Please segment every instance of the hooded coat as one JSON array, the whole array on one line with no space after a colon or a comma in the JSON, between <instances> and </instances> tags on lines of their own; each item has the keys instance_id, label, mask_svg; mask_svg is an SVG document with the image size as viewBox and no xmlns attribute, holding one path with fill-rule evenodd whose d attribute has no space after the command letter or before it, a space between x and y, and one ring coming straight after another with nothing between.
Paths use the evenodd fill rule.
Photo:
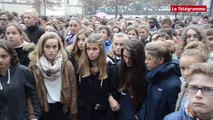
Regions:
<instances>
[{"instance_id":1,"label":"hooded coat","mask_svg":"<svg viewBox=\"0 0 213 120\"><path fill-rule=\"evenodd\" d=\"M15 48L16 52L17 52L20 64L25 65L23 66L28 66L30 62L29 57L28 59L28 55L33 49L34 51L35 45L34 43L30 43L25 41L24 42L21 46Z\"/></svg>"},{"instance_id":2,"label":"hooded coat","mask_svg":"<svg viewBox=\"0 0 213 120\"><path fill-rule=\"evenodd\" d=\"M179 78L181 75L178 61L174 61L167 62L150 71L148 71L146 75L146 79L148 82L149 83L147 97L141 111L141 116L142 120L163 120L164 117L175 110L176 101L178 97L178 93L180 92L180 88L181 82L179 79Z\"/></svg>"},{"instance_id":3,"label":"hooded coat","mask_svg":"<svg viewBox=\"0 0 213 120\"><path fill-rule=\"evenodd\" d=\"M35 80L32 74L27 67L24 66L20 64L15 64L17 65L12 65L5 76L1 75L0 76L1 89L0 90L0 120L28 120L27 102L27 96L30 96L31 99L35 117L38 119L41 113L40 106L37 94L36 93Z\"/></svg>"}]
</instances>

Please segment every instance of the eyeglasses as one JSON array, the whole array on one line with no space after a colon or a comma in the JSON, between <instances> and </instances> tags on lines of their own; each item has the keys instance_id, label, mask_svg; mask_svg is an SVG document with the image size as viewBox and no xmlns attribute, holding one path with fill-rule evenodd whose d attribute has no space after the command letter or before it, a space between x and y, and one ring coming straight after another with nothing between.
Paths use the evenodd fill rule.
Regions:
<instances>
[{"instance_id":1,"label":"eyeglasses","mask_svg":"<svg viewBox=\"0 0 213 120\"><path fill-rule=\"evenodd\" d=\"M188 92L194 94L195 94L199 91L197 90L201 90L202 94L204 95L213 96L213 88L211 87L205 87L199 88L198 86L190 85L189 85L187 89Z\"/></svg>"},{"instance_id":2,"label":"eyeglasses","mask_svg":"<svg viewBox=\"0 0 213 120\"><path fill-rule=\"evenodd\" d=\"M6 21L10 19L0 18L0 21Z\"/></svg>"},{"instance_id":3,"label":"eyeglasses","mask_svg":"<svg viewBox=\"0 0 213 120\"><path fill-rule=\"evenodd\" d=\"M196 34L189 34L185 36L187 37L185 38L189 39L193 37L194 38L198 38L198 35Z\"/></svg>"}]
</instances>

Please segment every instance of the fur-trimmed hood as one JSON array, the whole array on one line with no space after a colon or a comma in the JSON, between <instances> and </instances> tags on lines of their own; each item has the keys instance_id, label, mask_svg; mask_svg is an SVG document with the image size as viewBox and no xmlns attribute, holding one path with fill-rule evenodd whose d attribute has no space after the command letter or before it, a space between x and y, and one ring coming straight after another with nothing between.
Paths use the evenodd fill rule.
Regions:
<instances>
[{"instance_id":1,"label":"fur-trimmed hood","mask_svg":"<svg viewBox=\"0 0 213 120\"><path fill-rule=\"evenodd\" d=\"M23 47L23 50L29 52L33 51L35 49L36 45L33 43L26 42Z\"/></svg>"},{"instance_id":2,"label":"fur-trimmed hood","mask_svg":"<svg viewBox=\"0 0 213 120\"><path fill-rule=\"evenodd\" d=\"M28 57L30 60L31 61L35 61L37 56L37 54L36 50L34 50L30 52L28 56Z\"/></svg>"}]
</instances>

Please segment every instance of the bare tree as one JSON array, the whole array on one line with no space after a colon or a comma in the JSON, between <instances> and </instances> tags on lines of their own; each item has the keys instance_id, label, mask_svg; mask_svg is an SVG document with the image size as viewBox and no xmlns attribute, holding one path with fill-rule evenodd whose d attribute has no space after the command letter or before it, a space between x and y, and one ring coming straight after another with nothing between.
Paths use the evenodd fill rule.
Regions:
<instances>
[{"instance_id":1,"label":"bare tree","mask_svg":"<svg viewBox=\"0 0 213 120\"><path fill-rule=\"evenodd\" d=\"M44 10L44 14L46 15L46 9L53 9L54 5L55 6L61 7L62 1L63 0L34 0L33 5L39 14L40 16L41 14L41 8L45 9Z\"/></svg>"},{"instance_id":2,"label":"bare tree","mask_svg":"<svg viewBox=\"0 0 213 120\"><path fill-rule=\"evenodd\" d=\"M80 0L80 1L83 5L85 9L86 12L95 13L98 8L105 5L106 4L106 0Z\"/></svg>"}]
</instances>

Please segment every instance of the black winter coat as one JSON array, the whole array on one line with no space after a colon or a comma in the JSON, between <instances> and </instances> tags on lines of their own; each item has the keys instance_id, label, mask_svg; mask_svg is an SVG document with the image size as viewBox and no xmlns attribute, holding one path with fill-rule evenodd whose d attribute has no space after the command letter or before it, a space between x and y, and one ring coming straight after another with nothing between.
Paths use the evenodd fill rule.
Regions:
<instances>
[{"instance_id":1,"label":"black winter coat","mask_svg":"<svg viewBox=\"0 0 213 120\"><path fill-rule=\"evenodd\" d=\"M45 32L43 28L42 28L37 25L29 27L25 30L25 32L32 43L33 42L34 44L38 44L37 43L40 38L44 33Z\"/></svg>"},{"instance_id":2,"label":"black winter coat","mask_svg":"<svg viewBox=\"0 0 213 120\"><path fill-rule=\"evenodd\" d=\"M83 78L81 78L79 84L78 103L78 120L108 120L108 112L110 108L108 100L109 94L109 82L114 80L115 78L114 71L114 66L108 65L108 78L104 80L100 80L98 79L98 75L91 75L87 77Z\"/></svg>"},{"instance_id":3,"label":"black winter coat","mask_svg":"<svg viewBox=\"0 0 213 120\"><path fill-rule=\"evenodd\" d=\"M40 107L38 99L36 92L35 81L33 76L29 70L28 69L28 68L20 64L15 65L10 67L10 70L7 75L3 76L4 75L0 75L0 82L2 86L2 88L0 91L0 120L28 120L27 101L27 96L31 97L32 101L32 103L35 113L36 118L40 118L39 117L41 113Z\"/></svg>"}]
</instances>

